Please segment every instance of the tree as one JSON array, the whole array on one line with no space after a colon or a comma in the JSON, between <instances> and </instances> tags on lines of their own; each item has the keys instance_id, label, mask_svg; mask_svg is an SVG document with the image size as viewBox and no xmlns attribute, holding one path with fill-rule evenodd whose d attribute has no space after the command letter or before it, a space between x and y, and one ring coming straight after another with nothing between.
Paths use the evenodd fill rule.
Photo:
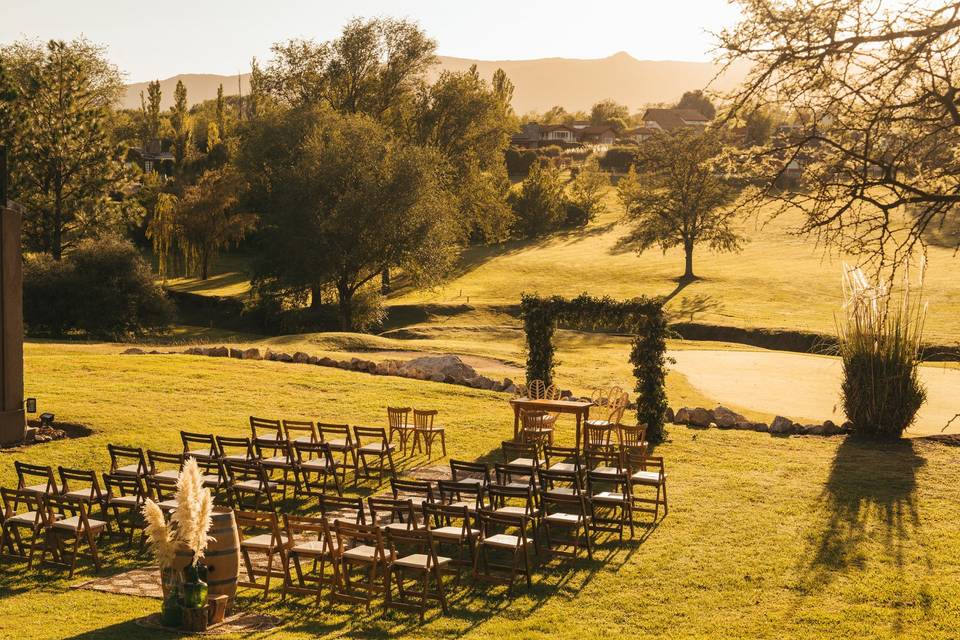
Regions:
<instances>
[{"instance_id":1,"label":"tree","mask_svg":"<svg viewBox=\"0 0 960 640\"><path fill-rule=\"evenodd\" d=\"M162 95L159 81L154 80L148 83L146 99L142 91L140 94L141 102L141 120L142 142L145 149L150 141L159 139L160 128L161 124L160 116Z\"/></svg>"},{"instance_id":2,"label":"tree","mask_svg":"<svg viewBox=\"0 0 960 640\"><path fill-rule=\"evenodd\" d=\"M578 226L585 225L606 212L606 207L603 201L603 197L610 182L608 175L600 169L599 164L596 158L591 158L586 161L571 183L569 201L575 212L574 220L568 213L568 221Z\"/></svg>"},{"instance_id":3,"label":"tree","mask_svg":"<svg viewBox=\"0 0 960 640\"><path fill-rule=\"evenodd\" d=\"M960 203L960 65L960 2L883 4L854 0L826 0L817 3L752 0L743 3L742 21L719 36L725 64L747 62L751 68L742 89L730 96L730 118L745 110L779 101L790 111L802 115L805 122L789 135L777 137L754 161L758 176L772 186L792 162L803 164L803 189L796 192L769 191L780 211L799 210L806 214L802 228L851 252L879 257L896 266L933 227L950 227ZM754 205L769 204L769 198L756 198ZM960 247L960 234L949 239Z\"/></svg>"},{"instance_id":4,"label":"tree","mask_svg":"<svg viewBox=\"0 0 960 640\"><path fill-rule=\"evenodd\" d=\"M173 130L175 162L178 168L182 167L185 158L190 135L190 129L187 100L187 91L182 81L178 79L174 95L174 104L171 108L171 117L170 122Z\"/></svg>"},{"instance_id":5,"label":"tree","mask_svg":"<svg viewBox=\"0 0 960 640\"><path fill-rule=\"evenodd\" d=\"M512 106L512 102L515 86L502 68L498 68L495 72L492 78L492 85L494 94L502 105L502 110L506 115L511 116L514 114Z\"/></svg>"},{"instance_id":6,"label":"tree","mask_svg":"<svg viewBox=\"0 0 960 640\"><path fill-rule=\"evenodd\" d=\"M566 111L562 106L556 105L542 115L542 122L545 124L558 124L562 122L567 115Z\"/></svg>"},{"instance_id":7,"label":"tree","mask_svg":"<svg viewBox=\"0 0 960 640\"><path fill-rule=\"evenodd\" d=\"M675 108L684 109L692 109L700 113L707 118L711 120L716 116L716 108L702 90L686 91L677 104Z\"/></svg>"},{"instance_id":8,"label":"tree","mask_svg":"<svg viewBox=\"0 0 960 640\"><path fill-rule=\"evenodd\" d=\"M745 143L752 145L764 145L769 142L773 126L773 118L768 110L763 108L757 108L750 111L745 118Z\"/></svg>"},{"instance_id":9,"label":"tree","mask_svg":"<svg viewBox=\"0 0 960 640\"><path fill-rule=\"evenodd\" d=\"M534 163L528 175L521 184L519 190L511 193L511 202L516 218L514 230L521 237L529 238L544 234L559 227L565 220L567 202L563 182L558 169L541 163Z\"/></svg>"},{"instance_id":10,"label":"tree","mask_svg":"<svg viewBox=\"0 0 960 640\"><path fill-rule=\"evenodd\" d=\"M222 170L203 172L196 185L187 187L177 204L173 226L173 234L185 256L187 269L205 280L209 277L209 261L218 254L219 250L241 241L256 225L257 218L256 214L235 212L238 187L236 177Z\"/></svg>"},{"instance_id":11,"label":"tree","mask_svg":"<svg viewBox=\"0 0 960 640\"><path fill-rule=\"evenodd\" d=\"M437 151L394 140L384 126L364 114L339 114L326 108L294 109L257 122L240 151L240 163L248 172L253 200L263 203L261 250L254 265L256 284L278 290L303 291L328 286L336 291L342 330L354 329L354 296L387 267L399 267L414 287L440 282L449 273L458 254L458 226L454 218L453 199L439 170L444 165Z\"/></svg>"},{"instance_id":12,"label":"tree","mask_svg":"<svg viewBox=\"0 0 960 640\"><path fill-rule=\"evenodd\" d=\"M629 111L627 107L610 99L605 99L593 105L590 114L590 121L593 126L614 126L615 124L622 127L625 122L629 119Z\"/></svg>"},{"instance_id":13,"label":"tree","mask_svg":"<svg viewBox=\"0 0 960 640\"><path fill-rule=\"evenodd\" d=\"M264 103L266 96L265 80L264 73L261 69L255 56L251 61L251 69L249 77L249 93L247 98L246 117L249 119L256 119L261 113L264 107ZM238 105L238 120L244 119L244 112L241 101Z\"/></svg>"},{"instance_id":14,"label":"tree","mask_svg":"<svg viewBox=\"0 0 960 640\"><path fill-rule=\"evenodd\" d=\"M218 131L221 136L226 136L226 118L224 100L223 87L222 82L218 87L215 106L215 120ZM211 146L208 138L208 148Z\"/></svg>"},{"instance_id":15,"label":"tree","mask_svg":"<svg viewBox=\"0 0 960 640\"><path fill-rule=\"evenodd\" d=\"M122 78L116 68L106 60L103 49L82 39L69 42L51 41L45 45L28 42L18 42L0 50L15 99L11 103L0 137L10 148L11 196L26 207L24 227L28 248L48 253L57 260L80 239L99 232L108 213L109 193L120 183L121 175L111 142L112 108L123 92Z\"/></svg>"},{"instance_id":16,"label":"tree","mask_svg":"<svg viewBox=\"0 0 960 640\"><path fill-rule=\"evenodd\" d=\"M744 241L737 228L738 208L730 206L736 201L739 190L734 181L724 173L722 140L713 132L698 132L682 129L670 135L657 136L645 142L640 151L644 173L636 183L622 186L620 195L627 211L627 218L633 222L633 228L621 241L623 246L632 248L641 253L655 246L664 251L680 245L685 253L685 269L681 281L688 282L696 278L693 268L693 251L698 244L706 244L715 251L738 251Z\"/></svg>"}]
</instances>

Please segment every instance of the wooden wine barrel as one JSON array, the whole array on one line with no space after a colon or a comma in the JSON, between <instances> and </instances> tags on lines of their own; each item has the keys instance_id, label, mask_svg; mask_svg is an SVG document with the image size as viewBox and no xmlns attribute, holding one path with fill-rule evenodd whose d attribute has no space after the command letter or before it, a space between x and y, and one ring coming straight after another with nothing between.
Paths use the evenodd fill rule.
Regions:
<instances>
[{"instance_id":1,"label":"wooden wine barrel","mask_svg":"<svg viewBox=\"0 0 960 640\"><path fill-rule=\"evenodd\" d=\"M209 596L224 595L229 597L228 610L232 605L236 593L240 562L239 537L233 512L229 509L216 509L213 514L211 527L208 534L212 539L209 543L202 562L208 567L208 578ZM183 548L178 550L172 568L176 571L181 571L188 566L192 558L192 552ZM166 585L164 584L164 594L166 597Z\"/></svg>"}]
</instances>

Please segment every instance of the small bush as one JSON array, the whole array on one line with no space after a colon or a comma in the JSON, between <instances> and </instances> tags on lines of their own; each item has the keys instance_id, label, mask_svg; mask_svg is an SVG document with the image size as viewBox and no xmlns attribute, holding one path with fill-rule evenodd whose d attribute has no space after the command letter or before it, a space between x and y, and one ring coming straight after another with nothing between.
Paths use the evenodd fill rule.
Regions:
<instances>
[{"instance_id":1,"label":"small bush","mask_svg":"<svg viewBox=\"0 0 960 640\"><path fill-rule=\"evenodd\" d=\"M907 277L899 299L894 300L889 286L884 281L874 287L860 270L844 267L844 315L839 324L839 345L843 368L842 394L845 413L857 434L880 440L898 439L914 419L926 396L917 371L925 312L919 293L912 297Z\"/></svg>"},{"instance_id":2,"label":"small bush","mask_svg":"<svg viewBox=\"0 0 960 640\"><path fill-rule=\"evenodd\" d=\"M519 237L530 238L556 230L565 222L567 201L564 190L564 185L558 170L541 164L532 167L528 176L521 185L519 190L510 193L510 203L516 215L513 232Z\"/></svg>"},{"instance_id":3,"label":"small bush","mask_svg":"<svg viewBox=\"0 0 960 640\"><path fill-rule=\"evenodd\" d=\"M527 149L520 149L513 147L509 147L505 153L505 158L508 174L515 176L521 176L525 177L529 172L531 166L537 161L538 157L535 151Z\"/></svg>"},{"instance_id":4,"label":"small bush","mask_svg":"<svg viewBox=\"0 0 960 640\"><path fill-rule=\"evenodd\" d=\"M635 147L611 147L599 160L599 164L600 168L606 171L621 173L626 173L630 166L637 163L637 153L638 149Z\"/></svg>"},{"instance_id":5,"label":"small bush","mask_svg":"<svg viewBox=\"0 0 960 640\"><path fill-rule=\"evenodd\" d=\"M548 145L550 146L541 147L537 149L537 155L541 157L550 158L556 158L560 156L563 152L563 148L558 145Z\"/></svg>"},{"instance_id":6,"label":"small bush","mask_svg":"<svg viewBox=\"0 0 960 640\"><path fill-rule=\"evenodd\" d=\"M140 335L168 328L173 316L173 308L153 278L150 268L133 246L127 241L108 239L85 242L58 263L46 256L27 258L24 267L24 321L30 334L61 336L68 333L80 332L91 338L116 339Z\"/></svg>"}]
</instances>

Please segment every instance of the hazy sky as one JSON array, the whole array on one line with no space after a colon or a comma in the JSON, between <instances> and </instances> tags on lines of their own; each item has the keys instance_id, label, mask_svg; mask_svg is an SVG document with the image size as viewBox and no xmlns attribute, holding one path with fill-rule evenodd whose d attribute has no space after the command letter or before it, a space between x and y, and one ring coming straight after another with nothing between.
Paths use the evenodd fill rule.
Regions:
<instances>
[{"instance_id":1,"label":"hazy sky","mask_svg":"<svg viewBox=\"0 0 960 640\"><path fill-rule=\"evenodd\" d=\"M327 39L336 35L344 23L352 17L386 15L416 19L437 42L439 54L482 59L523 59L543 57L598 58L624 50L638 59L708 61L713 39L708 34L734 22L739 11L724 0L618 0L603 2L555 0L470 0L342 0L338 2L295 0L164 0L158 3L129 0L0 0L0 44L21 38L66 39L81 35L109 47L109 56L133 82L192 72L231 74L247 70L251 56L267 60L271 43L293 37Z\"/></svg>"}]
</instances>

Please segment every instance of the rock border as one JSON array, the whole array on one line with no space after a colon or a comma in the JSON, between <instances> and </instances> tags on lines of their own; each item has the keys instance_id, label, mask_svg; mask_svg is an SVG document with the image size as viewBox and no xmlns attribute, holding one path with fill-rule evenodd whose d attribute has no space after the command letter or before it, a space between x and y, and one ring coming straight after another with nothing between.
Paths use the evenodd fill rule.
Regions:
<instances>
[{"instance_id":1,"label":"rock border","mask_svg":"<svg viewBox=\"0 0 960 640\"><path fill-rule=\"evenodd\" d=\"M724 406L720 405L713 409L708 409L701 407L682 407L675 412L668 407L666 421L676 425L684 425L690 428L704 429L708 428L731 429L764 432L779 436L800 435L835 436L846 435L852 432L852 425L848 421L840 426L829 420L816 424L801 424L783 416L776 416L770 424L762 422L754 422Z\"/></svg>"},{"instance_id":2,"label":"rock border","mask_svg":"<svg viewBox=\"0 0 960 640\"><path fill-rule=\"evenodd\" d=\"M355 357L348 360L338 360L328 357L317 357L298 350L293 354L266 349L263 353L257 348L238 349L224 346L208 347L195 346L181 351L162 352L158 351L147 351L134 347L124 350L121 355L140 355L168 353L212 357L217 357L301 364L327 367L376 375L390 376L464 386L476 389L510 393L516 392L517 388L514 382L508 377L498 382L480 374L467 377L433 372L410 365L411 361L387 360L376 362Z\"/></svg>"}]
</instances>

